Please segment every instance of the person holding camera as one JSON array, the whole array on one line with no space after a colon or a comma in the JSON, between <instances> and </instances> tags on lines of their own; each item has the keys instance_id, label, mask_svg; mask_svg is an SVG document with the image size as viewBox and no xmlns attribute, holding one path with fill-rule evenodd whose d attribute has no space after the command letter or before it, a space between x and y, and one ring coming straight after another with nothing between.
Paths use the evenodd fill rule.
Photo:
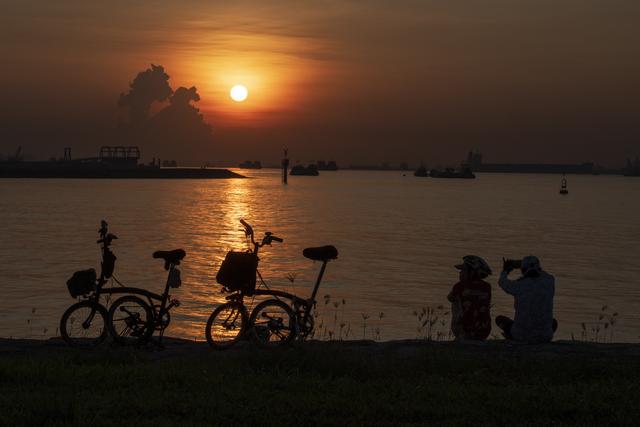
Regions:
<instances>
[{"instance_id":1,"label":"person holding camera","mask_svg":"<svg viewBox=\"0 0 640 427\"><path fill-rule=\"evenodd\" d=\"M557 323L553 317L553 300L555 292L555 277L542 270L539 259L534 256L528 256L520 260L504 260L503 269L498 282L499 286L507 293L514 296L515 316L513 320L505 316L497 316L495 321L497 326L501 328L505 339L528 342L550 342L557 327ZM520 268L522 276L516 280L510 280L507 275L516 268Z\"/></svg>"},{"instance_id":2,"label":"person holding camera","mask_svg":"<svg viewBox=\"0 0 640 427\"><path fill-rule=\"evenodd\" d=\"M492 273L490 267L482 257L471 255L463 257L463 263L455 266L459 271L459 282L454 285L447 298L452 304L451 314L452 312L451 330L456 339L484 340L488 337L491 331L490 305L491 301L491 285L483 280Z\"/></svg>"}]
</instances>

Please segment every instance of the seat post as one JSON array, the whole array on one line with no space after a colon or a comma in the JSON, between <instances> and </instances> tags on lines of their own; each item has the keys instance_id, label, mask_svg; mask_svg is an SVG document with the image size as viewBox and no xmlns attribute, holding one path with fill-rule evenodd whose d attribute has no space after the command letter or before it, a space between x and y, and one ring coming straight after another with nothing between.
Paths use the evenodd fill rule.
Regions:
<instances>
[{"instance_id":1,"label":"seat post","mask_svg":"<svg viewBox=\"0 0 640 427\"><path fill-rule=\"evenodd\" d=\"M311 296L311 300L315 302L316 295L324 273L328 261L324 260L318 276Z\"/></svg>"},{"instance_id":2,"label":"seat post","mask_svg":"<svg viewBox=\"0 0 640 427\"><path fill-rule=\"evenodd\" d=\"M168 271L167 278L164 291L162 298L161 305L161 312L166 307L166 303L168 299L169 290L170 284L170 280L171 274L174 269L174 265L172 262Z\"/></svg>"}]
</instances>

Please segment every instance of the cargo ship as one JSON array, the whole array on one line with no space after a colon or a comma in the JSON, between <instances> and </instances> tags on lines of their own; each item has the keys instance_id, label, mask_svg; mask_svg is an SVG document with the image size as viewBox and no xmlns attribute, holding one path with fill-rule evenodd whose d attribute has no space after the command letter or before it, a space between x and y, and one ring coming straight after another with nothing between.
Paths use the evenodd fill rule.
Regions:
<instances>
[{"instance_id":1,"label":"cargo ship","mask_svg":"<svg viewBox=\"0 0 640 427\"><path fill-rule=\"evenodd\" d=\"M258 160L253 161L247 160L239 164L239 168L244 169L262 169L262 165L260 161Z\"/></svg>"},{"instance_id":2,"label":"cargo ship","mask_svg":"<svg viewBox=\"0 0 640 427\"><path fill-rule=\"evenodd\" d=\"M455 170L454 168L447 168L442 171L433 169L429 172L429 176L433 178L441 178L464 179L475 179L476 177L474 173L468 168L463 168L459 170Z\"/></svg>"},{"instance_id":3,"label":"cargo ship","mask_svg":"<svg viewBox=\"0 0 640 427\"><path fill-rule=\"evenodd\" d=\"M530 163L497 163L489 164L483 162L482 154L478 151L474 152L469 152L465 165L475 172L512 173L561 174L594 174L597 173L594 162L586 162L578 164Z\"/></svg>"},{"instance_id":4,"label":"cargo ship","mask_svg":"<svg viewBox=\"0 0 640 427\"><path fill-rule=\"evenodd\" d=\"M289 175L296 176L318 176L319 174L316 164L311 164L306 167L302 165L298 164L293 167L289 173Z\"/></svg>"},{"instance_id":5,"label":"cargo ship","mask_svg":"<svg viewBox=\"0 0 640 427\"><path fill-rule=\"evenodd\" d=\"M23 161L19 148L16 155L0 163L0 178L76 178L147 179L209 179L232 178L243 178L245 177L226 169L222 169L203 167L178 167L174 161L163 163L177 166L173 167L162 167L159 159L147 164L140 163L140 149L136 146L101 146L98 157L71 159L71 148L65 148L63 158L46 161Z\"/></svg>"}]
</instances>

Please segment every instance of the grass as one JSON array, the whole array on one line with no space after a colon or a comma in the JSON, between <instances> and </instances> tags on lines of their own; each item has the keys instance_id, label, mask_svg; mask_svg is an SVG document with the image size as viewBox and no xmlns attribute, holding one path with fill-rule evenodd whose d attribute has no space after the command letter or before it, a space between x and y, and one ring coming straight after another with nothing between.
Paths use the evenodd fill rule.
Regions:
<instances>
[{"instance_id":1,"label":"grass","mask_svg":"<svg viewBox=\"0 0 640 427\"><path fill-rule=\"evenodd\" d=\"M164 352L107 349L85 352L61 348L33 350L0 356L0 425L155 425L303 425L307 426L346 425L542 425L636 425L640 417L640 362L638 358L591 354L587 351L551 353L530 350L546 347L510 347L503 344L475 345L458 345L451 343L374 344L346 342L324 342L281 351L259 351L252 347L220 353L209 352L200 345L192 344L198 351ZM589 344L574 344L578 349Z\"/></svg>"}]
</instances>

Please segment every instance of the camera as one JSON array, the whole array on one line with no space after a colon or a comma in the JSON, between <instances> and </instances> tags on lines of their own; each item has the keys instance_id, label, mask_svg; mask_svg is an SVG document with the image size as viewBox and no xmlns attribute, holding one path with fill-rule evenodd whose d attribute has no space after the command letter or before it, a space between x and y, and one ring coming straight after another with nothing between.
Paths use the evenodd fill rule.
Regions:
<instances>
[{"instance_id":1,"label":"camera","mask_svg":"<svg viewBox=\"0 0 640 427\"><path fill-rule=\"evenodd\" d=\"M518 259L519 260L509 259L504 259L503 257L503 270L507 270L508 271L516 269L520 269L522 266L522 260Z\"/></svg>"}]
</instances>

